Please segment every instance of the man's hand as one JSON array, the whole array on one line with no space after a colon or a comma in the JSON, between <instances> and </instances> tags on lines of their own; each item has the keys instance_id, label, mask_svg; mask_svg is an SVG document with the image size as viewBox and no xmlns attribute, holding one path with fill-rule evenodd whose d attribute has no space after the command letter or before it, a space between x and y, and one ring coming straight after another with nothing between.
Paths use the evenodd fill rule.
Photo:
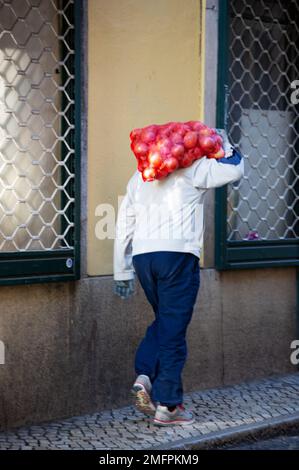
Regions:
<instances>
[{"instance_id":1,"label":"man's hand","mask_svg":"<svg viewBox=\"0 0 299 470\"><path fill-rule=\"evenodd\" d=\"M128 298L134 293L135 283L135 279L129 279L131 280L115 281L114 282L114 293L119 296L123 299L127 299Z\"/></svg>"},{"instance_id":2,"label":"man's hand","mask_svg":"<svg viewBox=\"0 0 299 470\"><path fill-rule=\"evenodd\" d=\"M222 137L223 141L223 146L225 153L225 157L222 158L227 158L232 156L233 155L233 151L234 149L228 138L228 136L225 130L220 128L216 128L217 133Z\"/></svg>"}]
</instances>

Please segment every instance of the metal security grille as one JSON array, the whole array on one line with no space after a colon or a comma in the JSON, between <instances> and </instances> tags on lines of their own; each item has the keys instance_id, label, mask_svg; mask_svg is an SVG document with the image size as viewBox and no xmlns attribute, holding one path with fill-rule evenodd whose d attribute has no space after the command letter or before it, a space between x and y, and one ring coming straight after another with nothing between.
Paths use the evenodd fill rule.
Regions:
<instances>
[{"instance_id":1,"label":"metal security grille","mask_svg":"<svg viewBox=\"0 0 299 470\"><path fill-rule=\"evenodd\" d=\"M299 76L298 46L299 42L299 2L295 0L229 0L228 5L228 81L225 111L227 129L231 140L245 157L245 178L236 184L230 185L227 192L227 240L278 240L298 238L299 230L299 180L299 131L298 104L292 103L291 95L294 90L291 85Z\"/></svg>"},{"instance_id":2,"label":"metal security grille","mask_svg":"<svg viewBox=\"0 0 299 470\"><path fill-rule=\"evenodd\" d=\"M0 252L51 251L74 248L74 180L75 176L74 147L74 1L53 0L10 0L0 2ZM70 268L73 261L69 261Z\"/></svg>"}]
</instances>

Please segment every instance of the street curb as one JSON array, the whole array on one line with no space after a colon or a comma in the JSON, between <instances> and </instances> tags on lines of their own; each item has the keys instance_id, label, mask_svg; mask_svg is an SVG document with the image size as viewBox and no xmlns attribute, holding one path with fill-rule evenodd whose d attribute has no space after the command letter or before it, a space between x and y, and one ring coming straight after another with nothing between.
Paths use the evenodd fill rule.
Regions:
<instances>
[{"instance_id":1,"label":"street curb","mask_svg":"<svg viewBox=\"0 0 299 470\"><path fill-rule=\"evenodd\" d=\"M290 431L294 428L299 425L299 413L277 417L265 420L259 423L255 423L232 427L232 428L221 431L212 432L206 435L200 434L191 438L182 439L169 443L158 446L151 447L151 450L168 450L175 449L179 450L214 449L220 446L227 445L237 444L241 442L260 439L265 439L276 436L283 432Z\"/></svg>"}]
</instances>

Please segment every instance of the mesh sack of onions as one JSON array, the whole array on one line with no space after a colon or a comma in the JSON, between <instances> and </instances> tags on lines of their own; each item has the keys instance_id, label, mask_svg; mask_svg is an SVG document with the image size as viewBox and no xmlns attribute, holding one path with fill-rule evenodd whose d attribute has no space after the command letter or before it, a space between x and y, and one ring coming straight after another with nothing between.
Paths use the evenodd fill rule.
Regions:
<instances>
[{"instance_id":1,"label":"mesh sack of onions","mask_svg":"<svg viewBox=\"0 0 299 470\"><path fill-rule=\"evenodd\" d=\"M143 181L151 181L164 178L179 168L189 167L196 160L204 156L211 158L221 158L225 156L222 137L217 133L216 129L211 128L199 121L190 121L186 122L171 122L161 125L150 125L143 128L133 130L130 134L131 148L137 160L138 169L142 174Z\"/></svg>"}]
</instances>

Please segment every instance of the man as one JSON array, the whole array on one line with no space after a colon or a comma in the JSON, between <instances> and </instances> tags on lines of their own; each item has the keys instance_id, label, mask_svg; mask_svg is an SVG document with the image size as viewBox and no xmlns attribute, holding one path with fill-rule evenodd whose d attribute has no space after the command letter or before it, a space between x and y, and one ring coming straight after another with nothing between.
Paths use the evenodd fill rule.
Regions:
<instances>
[{"instance_id":1,"label":"man","mask_svg":"<svg viewBox=\"0 0 299 470\"><path fill-rule=\"evenodd\" d=\"M200 271L199 262L203 241L204 222L203 211L203 202L206 191L238 180L244 175L244 162L242 156L233 148L225 136L225 157L219 160L205 157L201 158L188 167L178 169L163 179L145 183L139 171L134 172L127 186L127 191L119 209L114 247L114 292L123 298L128 298L134 291L134 274L135 272L155 315L154 321L148 328L137 350L135 360L135 370L137 377L132 389L136 399L136 407L144 413L154 416L153 422L160 426L191 424L194 420L192 413L183 407L183 389L181 375L187 356L186 335L187 327L190 321L200 284Z\"/></svg>"}]
</instances>

